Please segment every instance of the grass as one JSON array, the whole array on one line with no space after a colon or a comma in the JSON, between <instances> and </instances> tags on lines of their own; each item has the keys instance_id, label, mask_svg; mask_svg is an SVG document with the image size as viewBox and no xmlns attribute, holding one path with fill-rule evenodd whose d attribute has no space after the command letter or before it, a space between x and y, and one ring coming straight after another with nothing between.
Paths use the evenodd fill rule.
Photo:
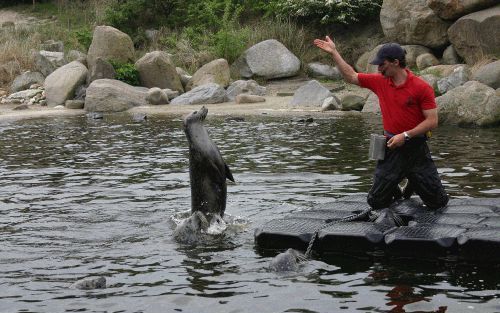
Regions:
<instances>
[{"instance_id":1,"label":"grass","mask_svg":"<svg viewBox=\"0 0 500 313\"><path fill-rule=\"evenodd\" d=\"M180 29L172 29L159 25L158 34L153 41L146 40L144 33L132 38L136 47L136 59L148 52L156 50L162 50L170 53L175 64L192 73L205 64L217 58L226 58L230 64L246 49L259 42L269 39L275 39L281 42L294 54L298 57L302 65L302 73L306 72L305 65L310 62L319 61L332 64L329 56L312 45L313 39L317 37L314 31L298 25L290 20L280 20L269 18L249 20L246 24L241 25L234 21L217 31L199 27L187 27ZM41 43L50 39L63 41L66 53L70 50L78 50L86 53L90 42L93 29L96 25L104 25L105 8L114 0L88 0L86 1L62 1L42 3L37 3L34 7L30 5L20 5L8 8L28 16L33 16L40 20L49 21L43 26L32 26L18 27L14 30L6 28L0 28L0 65L12 61L18 62L22 70L35 70L32 50L38 51ZM354 40L353 44L348 44L349 40L341 41L340 49L348 60L362 44L362 39L352 36ZM8 77L10 81L15 77Z\"/></svg>"}]
</instances>

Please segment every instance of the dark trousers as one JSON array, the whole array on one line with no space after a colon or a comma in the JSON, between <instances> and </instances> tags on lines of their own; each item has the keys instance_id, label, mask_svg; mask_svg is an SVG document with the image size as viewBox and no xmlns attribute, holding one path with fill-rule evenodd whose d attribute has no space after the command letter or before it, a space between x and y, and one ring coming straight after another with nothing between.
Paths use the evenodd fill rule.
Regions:
<instances>
[{"instance_id":1,"label":"dark trousers","mask_svg":"<svg viewBox=\"0 0 500 313\"><path fill-rule=\"evenodd\" d=\"M425 205L431 209L437 209L443 207L447 204L449 199L443 187L425 139L423 138L413 138L402 146L395 149L390 149L386 148L384 160L378 161L375 172L373 185L368 195L367 200L368 204L375 210L388 207L393 202L394 192L403 178L407 178L415 193L421 198Z\"/></svg>"}]
</instances>

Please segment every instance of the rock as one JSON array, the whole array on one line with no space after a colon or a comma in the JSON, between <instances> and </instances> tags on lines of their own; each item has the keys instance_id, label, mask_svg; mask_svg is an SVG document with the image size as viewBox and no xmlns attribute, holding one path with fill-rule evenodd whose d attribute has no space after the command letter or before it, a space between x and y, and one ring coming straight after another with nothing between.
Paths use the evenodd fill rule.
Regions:
<instances>
[{"instance_id":1,"label":"rock","mask_svg":"<svg viewBox=\"0 0 500 313\"><path fill-rule=\"evenodd\" d=\"M76 89L85 82L88 70L81 62L74 61L57 69L46 78L44 83L47 106L52 107L64 104L66 100L73 99Z\"/></svg>"},{"instance_id":2,"label":"rock","mask_svg":"<svg viewBox=\"0 0 500 313\"><path fill-rule=\"evenodd\" d=\"M67 100L65 103L65 108L70 109L83 109L84 107L85 101L81 100Z\"/></svg>"},{"instance_id":3,"label":"rock","mask_svg":"<svg viewBox=\"0 0 500 313\"><path fill-rule=\"evenodd\" d=\"M342 109L341 108L340 100L336 97L333 95L331 96L326 98L323 102L321 106L321 111L338 110Z\"/></svg>"},{"instance_id":4,"label":"rock","mask_svg":"<svg viewBox=\"0 0 500 313\"><path fill-rule=\"evenodd\" d=\"M450 45L444 50L442 58L442 63L445 64L449 65L453 64L457 64L461 63L461 60L453 46L454 45Z\"/></svg>"},{"instance_id":5,"label":"rock","mask_svg":"<svg viewBox=\"0 0 500 313\"><path fill-rule=\"evenodd\" d=\"M494 7L466 15L457 20L448 30L448 36L458 54L465 60L467 64L473 64L488 55L500 55L500 4Z\"/></svg>"},{"instance_id":6,"label":"rock","mask_svg":"<svg viewBox=\"0 0 500 313\"><path fill-rule=\"evenodd\" d=\"M266 87L260 86L256 81L252 80L237 80L230 85L227 89L227 97L228 101L234 101L237 95L244 93L252 95L265 96L266 94Z\"/></svg>"},{"instance_id":7,"label":"rock","mask_svg":"<svg viewBox=\"0 0 500 313\"><path fill-rule=\"evenodd\" d=\"M437 83L439 79L438 77L432 74L427 74L420 76L424 81L426 81L435 91L437 88Z\"/></svg>"},{"instance_id":8,"label":"rock","mask_svg":"<svg viewBox=\"0 0 500 313\"><path fill-rule=\"evenodd\" d=\"M87 55L84 53L77 50L71 50L67 53L66 58L66 60L69 62L76 61L80 62L86 66L88 65L87 62Z\"/></svg>"},{"instance_id":9,"label":"rock","mask_svg":"<svg viewBox=\"0 0 500 313\"><path fill-rule=\"evenodd\" d=\"M100 58L97 58L94 65L92 69L88 71L87 80L87 84L89 84L95 80L100 79L115 79L116 75L116 72L113 66L107 61L99 57Z\"/></svg>"},{"instance_id":10,"label":"rock","mask_svg":"<svg viewBox=\"0 0 500 313\"><path fill-rule=\"evenodd\" d=\"M146 101L151 104L153 105L168 104L169 102L168 94L161 89L157 87L152 87L154 88L149 89L146 96Z\"/></svg>"},{"instance_id":11,"label":"rock","mask_svg":"<svg viewBox=\"0 0 500 313\"><path fill-rule=\"evenodd\" d=\"M251 47L242 54L232 66L243 78L251 78L255 76L261 77L265 79L269 79L296 76L300 69L300 60L282 44L278 40L270 39L261 42Z\"/></svg>"},{"instance_id":12,"label":"rock","mask_svg":"<svg viewBox=\"0 0 500 313\"><path fill-rule=\"evenodd\" d=\"M10 87L11 92L17 92L19 91L28 89L32 84L43 84L45 77L39 72L35 72L27 71L16 77L12 83Z\"/></svg>"},{"instance_id":13,"label":"rock","mask_svg":"<svg viewBox=\"0 0 500 313\"><path fill-rule=\"evenodd\" d=\"M433 54L429 53L425 53L420 55L419 55L416 60L416 64L418 69L421 70L427 68L431 66L434 66L439 64L439 61Z\"/></svg>"},{"instance_id":14,"label":"rock","mask_svg":"<svg viewBox=\"0 0 500 313\"><path fill-rule=\"evenodd\" d=\"M180 78L183 88L185 89L190 80L191 80L192 76L187 73L186 71L179 67L176 67L176 70Z\"/></svg>"},{"instance_id":15,"label":"rock","mask_svg":"<svg viewBox=\"0 0 500 313\"><path fill-rule=\"evenodd\" d=\"M494 89L500 88L500 60L489 63L481 67L475 72L473 76L473 80L476 80Z\"/></svg>"},{"instance_id":16,"label":"rock","mask_svg":"<svg viewBox=\"0 0 500 313\"><path fill-rule=\"evenodd\" d=\"M455 20L464 15L490 7L498 3L496 0L427 0L427 5L441 18L445 20Z\"/></svg>"},{"instance_id":17,"label":"rock","mask_svg":"<svg viewBox=\"0 0 500 313\"><path fill-rule=\"evenodd\" d=\"M429 48L419 45L404 45L401 47L403 47L406 52L406 53L405 57L407 66L410 68L417 66L417 60L418 56L428 53L432 53L432 52Z\"/></svg>"},{"instance_id":18,"label":"rock","mask_svg":"<svg viewBox=\"0 0 500 313\"><path fill-rule=\"evenodd\" d=\"M361 112L373 113L380 114L380 106L378 97L375 93L371 92L370 92L362 109Z\"/></svg>"},{"instance_id":19,"label":"rock","mask_svg":"<svg viewBox=\"0 0 500 313\"><path fill-rule=\"evenodd\" d=\"M64 52L64 45L62 41L61 41L48 40L41 44L40 45L40 50L56 52Z\"/></svg>"},{"instance_id":20,"label":"rock","mask_svg":"<svg viewBox=\"0 0 500 313\"><path fill-rule=\"evenodd\" d=\"M311 80L306 84L298 88L295 93L289 105L295 105L295 106L299 105L306 106L321 106L326 98L331 97L332 93L326 88L317 81L315 80Z\"/></svg>"},{"instance_id":21,"label":"rock","mask_svg":"<svg viewBox=\"0 0 500 313\"><path fill-rule=\"evenodd\" d=\"M345 111L361 111L365 105L366 99L365 97L355 94L345 94L341 99L342 110Z\"/></svg>"},{"instance_id":22,"label":"rock","mask_svg":"<svg viewBox=\"0 0 500 313\"><path fill-rule=\"evenodd\" d=\"M464 84L466 82L467 82L470 76L470 72L468 68L464 65L455 68L449 76L439 79L437 83L437 87L440 94L444 94L450 90Z\"/></svg>"},{"instance_id":23,"label":"rock","mask_svg":"<svg viewBox=\"0 0 500 313\"><path fill-rule=\"evenodd\" d=\"M435 76L440 78L448 76L452 74L455 69L460 67L464 65L462 64L456 64L452 65L438 65L429 67L421 71L421 75L431 74Z\"/></svg>"},{"instance_id":24,"label":"rock","mask_svg":"<svg viewBox=\"0 0 500 313\"><path fill-rule=\"evenodd\" d=\"M167 96L169 100L170 102L170 100L175 98L179 96L180 94L180 92L175 90L176 91L166 88L168 89L162 89L163 92L166 93Z\"/></svg>"},{"instance_id":25,"label":"rock","mask_svg":"<svg viewBox=\"0 0 500 313\"><path fill-rule=\"evenodd\" d=\"M19 100L23 101L34 97L37 95L42 93L42 90L38 89L29 89L21 91L9 95L7 98L9 100Z\"/></svg>"},{"instance_id":26,"label":"rock","mask_svg":"<svg viewBox=\"0 0 500 313\"><path fill-rule=\"evenodd\" d=\"M237 104L250 103L255 103L264 102L266 101L265 97L260 96L256 95L244 94L238 94L240 95L236 96L235 101Z\"/></svg>"},{"instance_id":27,"label":"rock","mask_svg":"<svg viewBox=\"0 0 500 313\"><path fill-rule=\"evenodd\" d=\"M194 88L205 84L214 83L219 85L225 88L225 87L229 86L230 80L230 69L228 63L225 59L216 59L204 65L194 73L192 77L186 86L186 90L190 90Z\"/></svg>"},{"instance_id":28,"label":"rock","mask_svg":"<svg viewBox=\"0 0 500 313\"><path fill-rule=\"evenodd\" d=\"M128 35L110 26L96 26L94 30L92 41L88 51L87 62L89 70L92 70L98 57L108 61L112 60L123 63L133 62L135 52L132 40Z\"/></svg>"},{"instance_id":29,"label":"rock","mask_svg":"<svg viewBox=\"0 0 500 313\"><path fill-rule=\"evenodd\" d=\"M439 110L440 124L447 125L470 126L488 127L500 124L500 98L494 89L479 82L475 81L469 81L463 85L453 89L444 95L436 98Z\"/></svg>"},{"instance_id":30,"label":"rock","mask_svg":"<svg viewBox=\"0 0 500 313\"><path fill-rule=\"evenodd\" d=\"M85 105L84 107L87 112L119 112L128 110L130 108L137 106L142 106L147 104L146 97L147 92L129 85L121 81L108 79L100 79L92 82L86 90Z\"/></svg>"},{"instance_id":31,"label":"rock","mask_svg":"<svg viewBox=\"0 0 500 313\"><path fill-rule=\"evenodd\" d=\"M356 63L356 68L360 71L366 73L377 73L378 71L378 67L379 66L370 64L370 63L376 56L379 50L383 45L382 44L375 47L375 48L370 51L366 52L362 55L360 57Z\"/></svg>"},{"instance_id":32,"label":"rock","mask_svg":"<svg viewBox=\"0 0 500 313\"><path fill-rule=\"evenodd\" d=\"M74 283L69 287L71 288L84 290L101 289L107 288L106 287L106 278L101 276L102 277L92 277L79 280Z\"/></svg>"},{"instance_id":33,"label":"rock","mask_svg":"<svg viewBox=\"0 0 500 313\"><path fill-rule=\"evenodd\" d=\"M177 97L171 101L172 106L173 105L203 104L220 103L226 101L226 93L225 89L221 86L215 83L211 83L205 85L199 86Z\"/></svg>"},{"instance_id":34,"label":"rock","mask_svg":"<svg viewBox=\"0 0 500 313\"><path fill-rule=\"evenodd\" d=\"M181 92L185 92L180 78L170 57L166 52L160 51L154 51L144 55L144 56L135 63L135 65L139 73L141 85L149 88L156 87L163 89L167 88Z\"/></svg>"},{"instance_id":35,"label":"rock","mask_svg":"<svg viewBox=\"0 0 500 313\"><path fill-rule=\"evenodd\" d=\"M312 62L314 63L308 63L307 66L307 70L309 74L311 77L320 78L325 78L335 80L341 79L342 77L341 73L340 72L337 68L338 67L333 67L329 65L317 62Z\"/></svg>"},{"instance_id":36,"label":"rock","mask_svg":"<svg viewBox=\"0 0 500 313\"><path fill-rule=\"evenodd\" d=\"M40 72L46 77L58 68L66 64L66 60L65 60L63 52L40 51L35 54L34 58L35 60L35 65L36 69Z\"/></svg>"},{"instance_id":37,"label":"rock","mask_svg":"<svg viewBox=\"0 0 500 313\"><path fill-rule=\"evenodd\" d=\"M380 20L383 31L386 37L390 40L404 44L417 44L433 48L438 48L443 47L449 42L446 33L450 23L442 20L427 6L426 0L401 1L399 0L384 0L382 6L380 14Z\"/></svg>"}]
</instances>

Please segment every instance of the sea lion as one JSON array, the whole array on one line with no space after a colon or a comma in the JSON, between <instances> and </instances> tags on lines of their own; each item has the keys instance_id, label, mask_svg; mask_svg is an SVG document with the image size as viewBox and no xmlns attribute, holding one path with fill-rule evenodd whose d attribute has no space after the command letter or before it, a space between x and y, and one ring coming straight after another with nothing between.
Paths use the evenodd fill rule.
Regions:
<instances>
[{"instance_id":1,"label":"sea lion","mask_svg":"<svg viewBox=\"0 0 500 313\"><path fill-rule=\"evenodd\" d=\"M269 269L276 272L293 272L298 271L299 267L299 263L307 260L306 256L300 252L296 250L290 248L284 252L279 254L272 259L269 266Z\"/></svg>"},{"instance_id":2,"label":"sea lion","mask_svg":"<svg viewBox=\"0 0 500 313\"><path fill-rule=\"evenodd\" d=\"M191 244L197 243L203 235L202 231L206 231L210 224L204 214L200 211L196 211L189 217L185 219L180 223L177 226L174 231L174 239L180 243Z\"/></svg>"},{"instance_id":3,"label":"sea lion","mask_svg":"<svg viewBox=\"0 0 500 313\"><path fill-rule=\"evenodd\" d=\"M191 191L191 213L199 211L204 213L210 220L215 213L223 217L225 209L227 193L226 178L234 182L234 179L230 170L220 153L220 151L210 138L208 133L203 124L209 110L203 106L200 110L191 113L185 117L183 121L184 129L189 145L189 168Z\"/></svg>"},{"instance_id":4,"label":"sea lion","mask_svg":"<svg viewBox=\"0 0 500 313\"><path fill-rule=\"evenodd\" d=\"M85 290L99 289L103 289L106 288L106 278L102 276L98 277L91 277L79 280L74 283L69 287L71 288Z\"/></svg>"}]
</instances>

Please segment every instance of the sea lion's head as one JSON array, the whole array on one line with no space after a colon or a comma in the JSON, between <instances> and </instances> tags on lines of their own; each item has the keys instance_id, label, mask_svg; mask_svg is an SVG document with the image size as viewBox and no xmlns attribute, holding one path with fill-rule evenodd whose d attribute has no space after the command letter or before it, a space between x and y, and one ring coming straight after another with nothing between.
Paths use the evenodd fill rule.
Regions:
<instances>
[{"instance_id":1,"label":"sea lion's head","mask_svg":"<svg viewBox=\"0 0 500 313\"><path fill-rule=\"evenodd\" d=\"M205 106L203 106L197 111L195 111L189 114L185 117L184 116L183 124L185 128L194 123L203 122L207 116L208 110Z\"/></svg>"}]
</instances>

